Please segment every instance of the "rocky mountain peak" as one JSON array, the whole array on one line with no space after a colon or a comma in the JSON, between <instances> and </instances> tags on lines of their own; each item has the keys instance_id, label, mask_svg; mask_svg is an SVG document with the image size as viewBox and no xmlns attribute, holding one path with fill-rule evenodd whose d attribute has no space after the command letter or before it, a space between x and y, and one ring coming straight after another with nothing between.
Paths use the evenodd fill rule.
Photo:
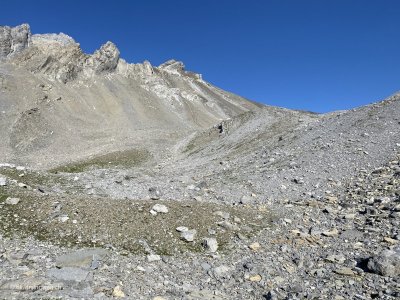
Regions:
<instances>
[{"instance_id":1,"label":"rocky mountain peak","mask_svg":"<svg viewBox=\"0 0 400 300\"><path fill-rule=\"evenodd\" d=\"M0 58L9 56L15 53L19 52L29 46L31 39L31 35L30 26L27 24L23 24L15 27L4 26L0 26Z\"/></svg>"},{"instance_id":2,"label":"rocky mountain peak","mask_svg":"<svg viewBox=\"0 0 400 300\"><path fill-rule=\"evenodd\" d=\"M171 59L160 65L159 68L161 70L166 71L169 73L175 73L177 74L183 71L184 71L185 66L182 61L177 61L173 59Z\"/></svg>"},{"instance_id":3,"label":"rocky mountain peak","mask_svg":"<svg viewBox=\"0 0 400 300\"><path fill-rule=\"evenodd\" d=\"M60 46L77 45L78 45L73 38L63 33L58 33L60 34L36 34L32 35L32 41L34 45L47 44L59 44Z\"/></svg>"},{"instance_id":4,"label":"rocky mountain peak","mask_svg":"<svg viewBox=\"0 0 400 300\"><path fill-rule=\"evenodd\" d=\"M114 43L109 41L99 48L101 49L96 50L93 55L89 58L88 62L88 66L90 66L96 73L100 73L106 71L112 71L116 69L120 57L120 53L118 49Z\"/></svg>"}]
</instances>

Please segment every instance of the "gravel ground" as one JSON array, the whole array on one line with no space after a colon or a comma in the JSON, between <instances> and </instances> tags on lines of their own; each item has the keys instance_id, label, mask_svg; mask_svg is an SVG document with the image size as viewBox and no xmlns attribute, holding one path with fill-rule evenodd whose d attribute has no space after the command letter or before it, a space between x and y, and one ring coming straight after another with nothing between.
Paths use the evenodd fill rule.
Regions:
<instances>
[{"instance_id":1,"label":"gravel ground","mask_svg":"<svg viewBox=\"0 0 400 300\"><path fill-rule=\"evenodd\" d=\"M118 165L107 168L89 165L75 173L36 171L5 164L0 168L1 220L0 259L0 297L6 299L103 299L107 298L152 299L392 299L400 298L400 154L398 114L399 99L395 97L387 101L352 111L320 116L299 112L286 112L277 108L275 114L282 114L281 122L287 126L270 133L271 124L266 124L259 132L269 133L272 143L247 135L248 131L263 120L261 113L225 124L228 133L201 133L180 145L180 150L154 166L123 167ZM353 127L371 116L367 113L376 115L375 125ZM282 138L289 141L283 146L277 137L290 126L292 131ZM189 153L183 149L191 143L193 148ZM235 148L234 141L247 147ZM293 116L305 118L300 123Z\"/></svg>"}]
</instances>

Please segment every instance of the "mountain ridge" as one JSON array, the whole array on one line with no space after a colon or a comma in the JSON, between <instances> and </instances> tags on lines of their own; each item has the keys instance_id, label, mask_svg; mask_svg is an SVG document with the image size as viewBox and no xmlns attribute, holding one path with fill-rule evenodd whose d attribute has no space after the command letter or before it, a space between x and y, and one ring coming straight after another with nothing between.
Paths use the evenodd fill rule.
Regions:
<instances>
[{"instance_id":1,"label":"mountain ridge","mask_svg":"<svg viewBox=\"0 0 400 300\"><path fill-rule=\"evenodd\" d=\"M128 64L122 59L116 46L111 42L107 42L92 54L85 54L74 39L64 34L31 34L29 25L25 24L15 27L0 27L0 49L2 54L0 68L1 86L0 103L2 114L2 126L9 127L10 136L2 141L2 154L9 159L17 158L36 165L34 155L53 157L49 153L61 153L57 159L67 158L65 160L81 159L105 151L117 151L131 147L139 147L143 144L156 149L157 140L162 140L164 136L181 136L190 131L208 127L247 111L259 109L262 105L221 90L203 80L200 74L186 71L182 62L170 60L157 67L152 66L148 61L136 64ZM150 137L143 133L146 128L154 131ZM111 146L107 137L113 136L115 147ZM76 151L76 146L80 147L81 151Z\"/></svg>"}]
</instances>

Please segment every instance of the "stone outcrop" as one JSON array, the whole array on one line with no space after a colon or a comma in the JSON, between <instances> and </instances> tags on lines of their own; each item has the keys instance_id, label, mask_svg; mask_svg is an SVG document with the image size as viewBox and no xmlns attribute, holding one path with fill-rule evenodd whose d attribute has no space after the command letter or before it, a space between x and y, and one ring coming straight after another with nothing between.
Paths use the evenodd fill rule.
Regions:
<instances>
[{"instance_id":1,"label":"stone outcrop","mask_svg":"<svg viewBox=\"0 0 400 300\"><path fill-rule=\"evenodd\" d=\"M14 27L4 26L0 26L0 58L8 56L21 51L28 47L31 39L31 35L30 28L28 24L24 24Z\"/></svg>"},{"instance_id":2,"label":"stone outcrop","mask_svg":"<svg viewBox=\"0 0 400 300\"><path fill-rule=\"evenodd\" d=\"M106 44L102 45L100 49L95 51L95 53L89 58L87 62L87 66L94 70L98 75L98 73L114 71L118 64L120 52L114 43L108 41Z\"/></svg>"},{"instance_id":3,"label":"stone outcrop","mask_svg":"<svg viewBox=\"0 0 400 300\"><path fill-rule=\"evenodd\" d=\"M184 66L183 62L174 60L175 59L171 59L164 63L159 66L160 71L161 70L169 72L167 73L179 74L179 73L184 71L185 66Z\"/></svg>"}]
</instances>

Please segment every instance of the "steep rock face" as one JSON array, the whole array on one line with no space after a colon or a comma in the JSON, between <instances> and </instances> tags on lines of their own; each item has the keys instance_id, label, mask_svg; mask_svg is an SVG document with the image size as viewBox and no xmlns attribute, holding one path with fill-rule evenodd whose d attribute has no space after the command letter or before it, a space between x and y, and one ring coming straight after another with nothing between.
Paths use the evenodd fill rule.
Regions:
<instances>
[{"instance_id":1,"label":"steep rock face","mask_svg":"<svg viewBox=\"0 0 400 300\"><path fill-rule=\"evenodd\" d=\"M17 53L28 47L30 42L31 36L30 28L28 24L24 24L14 27L4 26L0 26L0 58L9 56L14 53Z\"/></svg>"},{"instance_id":2,"label":"steep rock face","mask_svg":"<svg viewBox=\"0 0 400 300\"><path fill-rule=\"evenodd\" d=\"M94 70L98 74L104 72L110 72L115 70L118 64L120 52L117 48L114 43L108 41L106 44L102 45L100 49L95 51L95 53L91 56L89 58L87 62L87 66Z\"/></svg>"}]
</instances>

